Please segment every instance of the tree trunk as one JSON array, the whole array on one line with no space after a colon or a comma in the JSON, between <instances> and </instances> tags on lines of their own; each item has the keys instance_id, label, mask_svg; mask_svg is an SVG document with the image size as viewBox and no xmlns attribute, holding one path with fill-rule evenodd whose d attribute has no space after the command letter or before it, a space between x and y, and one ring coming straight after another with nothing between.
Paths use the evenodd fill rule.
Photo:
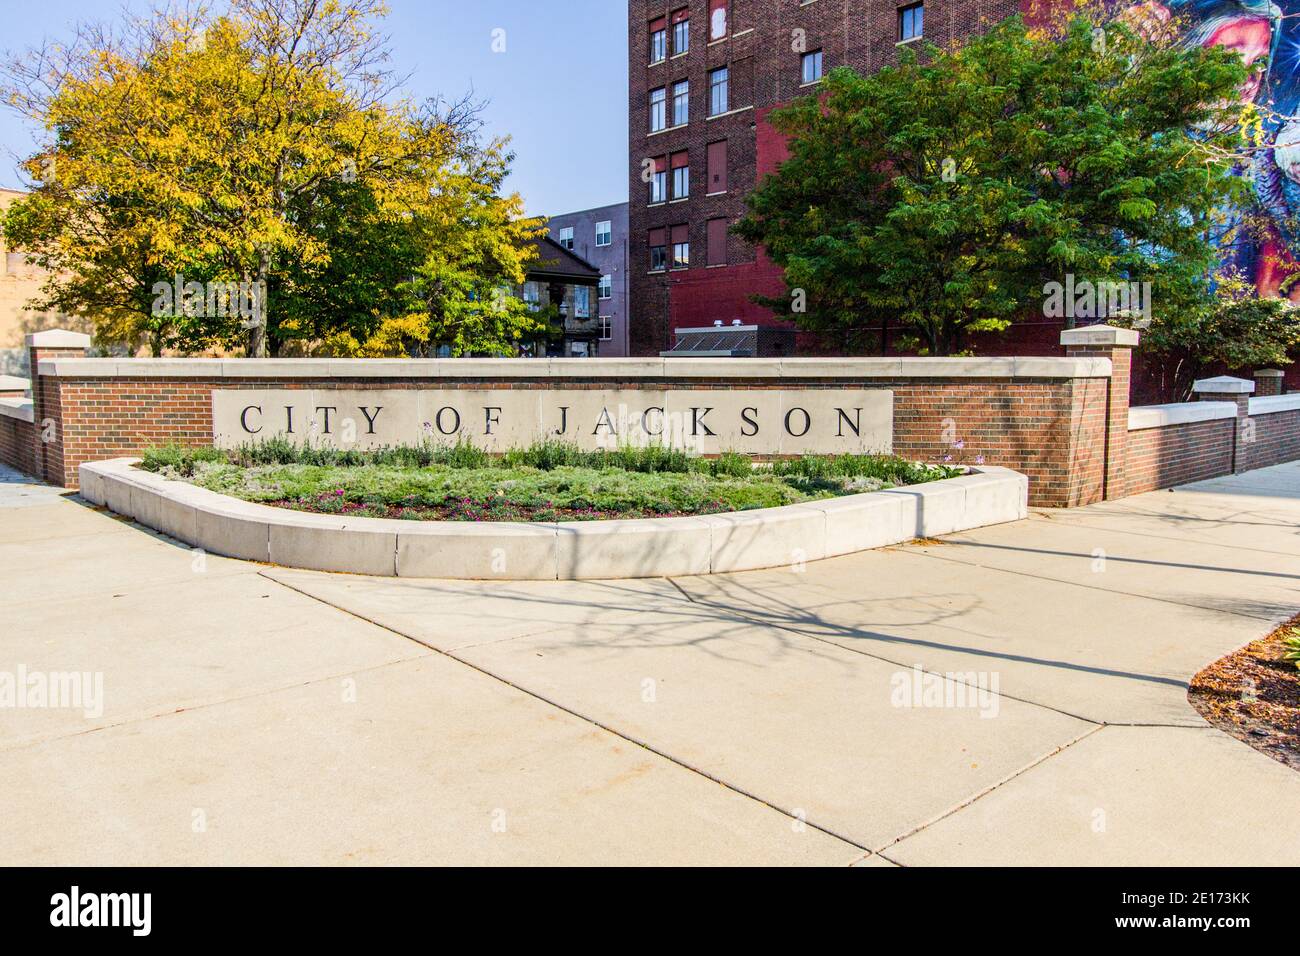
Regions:
<instances>
[{"instance_id":1,"label":"tree trunk","mask_svg":"<svg viewBox=\"0 0 1300 956\"><path fill-rule=\"evenodd\" d=\"M247 355L251 358L267 358L267 339L266 330L267 322L265 298L263 296L258 313L252 317L247 328L248 338ZM270 267L270 249L264 249L259 257L255 290L265 289ZM260 291L254 295L261 295Z\"/></svg>"}]
</instances>

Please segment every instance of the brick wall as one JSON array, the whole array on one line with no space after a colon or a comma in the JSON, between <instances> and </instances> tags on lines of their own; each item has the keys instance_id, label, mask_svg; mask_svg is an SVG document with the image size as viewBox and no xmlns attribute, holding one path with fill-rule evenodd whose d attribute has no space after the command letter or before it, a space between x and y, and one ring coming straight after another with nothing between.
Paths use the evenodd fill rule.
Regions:
<instances>
[{"instance_id":1,"label":"brick wall","mask_svg":"<svg viewBox=\"0 0 1300 956\"><path fill-rule=\"evenodd\" d=\"M1051 360L989 359L982 365L957 365L972 360L917 360L805 363L685 360L645 365L624 360L578 360L562 367L522 360L458 360L393 364L392 371L368 361L226 362L211 360L60 361L81 353L71 349L53 350L34 383L36 425L0 417L0 457L61 486L76 487L80 463L132 455L150 446L171 442L199 446L213 442L212 395L222 389L350 390L493 389L689 390L694 389L759 390L889 389L893 394L893 441L896 454L923 461L1007 466L1030 477L1030 502L1037 506L1070 507L1224 474L1300 458L1300 408L1287 408L1290 399L1265 399L1247 419L1249 381L1213 378L1196 384L1204 399L1234 399L1188 422L1190 405L1143 410L1148 424L1152 412L1178 423L1130 430L1126 382L1134 332L1094 326L1061 334L1074 366L1053 365ZM41 422L49 422L47 442L31 440Z\"/></svg>"},{"instance_id":2,"label":"brick wall","mask_svg":"<svg viewBox=\"0 0 1300 956\"><path fill-rule=\"evenodd\" d=\"M1265 414L1254 414L1250 417L1254 431L1252 440L1243 444L1239 452L1244 458L1245 469L1259 468L1300 459L1300 409L1296 409Z\"/></svg>"},{"instance_id":3,"label":"brick wall","mask_svg":"<svg viewBox=\"0 0 1300 956\"><path fill-rule=\"evenodd\" d=\"M1131 431L1128 435L1126 461L1126 493L1130 495L1171 487L1179 484L1231 474L1233 469L1233 445L1236 419L1221 419L1170 425Z\"/></svg>"},{"instance_id":4,"label":"brick wall","mask_svg":"<svg viewBox=\"0 0 1300 956\"><path fill-rule=\"evenodd\" d=\"M840 377L797 381L758 378L739 383L732 377L713 379L558 380L424 379L335 378L298 380L146 377L130 378L42 378L49 409L58 408L61 441L45 446L45 477L58 484L76 488L78 466L84 462L136 454L146 447L167 442L204 446L212 441L211 392L221 388L360 389L475 388L528 388L655 389L727 388L732 390L869 387L893 389L895 397L894 448L899 455L922 460L973 463L982 456L986 464L1010 466L1030 476L1031 500L1041 506L1070 506L1093 500L1099 495L1103 445L1094 436L1104 425L1104 414L1095 410L1100 395L1103 410L1107 379L860 379Z\"/></svg>"},{"instance_id":5,"label":"brick wall","mask_svg":"<svg viewBox=\"0 0 1300 956\"><path fill-rule=\"evenodd\" d=\"M0 414L0 463L28 474L35 472L35 432L33 424L19 419Z\"/></svg>"}]
</instances>

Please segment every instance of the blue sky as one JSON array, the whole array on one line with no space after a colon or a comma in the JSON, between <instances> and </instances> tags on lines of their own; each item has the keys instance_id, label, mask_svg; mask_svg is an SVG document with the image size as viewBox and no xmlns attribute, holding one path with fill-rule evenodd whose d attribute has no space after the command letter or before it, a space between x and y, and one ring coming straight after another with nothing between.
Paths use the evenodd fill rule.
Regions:
<instances>
[{"instance_id":1,"label":"blue sky","mask_svg":"<svg viewBox=\"0 0 1300 956\"><path fill-rule=\"evenodd\" d=\"M389 0L391 14L381 27L392 37L393 67L398 74L410 74L407 91L418 98L439 92L452 97L470 90L490 101L485 116L493 134L509 134L517 156L509 187L523 194L531 214L555 214L627 200L627 5L612 0ZM114 20L120 7L111 0L39 0L7 7L0 49L18 51L47 38L65 39L79 20ZM0 108L0 186L23 187L14 157L31 153L34 141L31 128L6 108ZM493 53L492 40L494 29L505 30L505 53ZM126 0L131 9L145 9L145 4ZM566 109L552 110L556 102L568 104Z\"/></svg>"}]
</instances>

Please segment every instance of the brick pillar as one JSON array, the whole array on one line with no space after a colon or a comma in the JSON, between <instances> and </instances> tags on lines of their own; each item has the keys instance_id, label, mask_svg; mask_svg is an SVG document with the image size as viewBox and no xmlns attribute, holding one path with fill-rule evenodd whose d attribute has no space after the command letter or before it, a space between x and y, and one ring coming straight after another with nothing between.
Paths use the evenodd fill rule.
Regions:
<instances>
[{"instance_id":1,"label":"brick pillar","mask_svg":"<svg viewBox=\"0 0 1300 956\"><path fill-rule=\"evenodd\" d=\"M1253 425L1249 416L1249 401L1256 388L1255 383L1248 380L1224 376L1194 381L1193 392L1199 401L1233 402L1237 408L1236 425L1233 437L1232 474L1248 470L1250 466L1249 446L1254 442Z\"/></svg>"},{"instance_id":2,"label":"brick pillar","mask_svg":"<svg viewBox=\"0 0 1300 956\"><path fill-rule=\"evenodd\" d=\"M1261 369L1254 372L1254 378L1256 386L1255 394L1262 397L1282 394L1285 374L1283 370L1273 369Z\"/></svg>"},{"instance_id":3,"label":"brick pillar","mask_svg":"<svg viewBox=\"0 0 1300 956\"><path fill-rule=\"evenodd\" d=\"M1139 341L1139 332L1100 324L1062 331L1060 341L1069 357L1110 359L1112 366L1112 373L1107 391L1105 455L1103 498L1107 500L1123 497L1127 494L1125 470L1129 413L1132 351Z\"/></svg>"},{"instance_id":4,"label":"brick pillar","mask_svg":"<svg viewBox=\"0 0 1300 956\"><path fill-rule=\"evenodd\" d=\"M27 335L26 344L29 351L31 383L34 417L34 440L33 459L37 476L58 485L67 486L68 478L64 471L64 440L61 401L56 379L41 372L40 363L53 360L84 357L91 342L90 336L62 329L53 329Z\"/></svg>"}]
</instances>

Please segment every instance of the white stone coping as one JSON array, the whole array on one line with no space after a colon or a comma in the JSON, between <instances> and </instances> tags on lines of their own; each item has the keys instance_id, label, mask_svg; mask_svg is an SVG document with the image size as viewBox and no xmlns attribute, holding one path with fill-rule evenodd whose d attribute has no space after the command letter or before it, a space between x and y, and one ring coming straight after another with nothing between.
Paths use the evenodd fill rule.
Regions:
<instances>
[{"instance_id":1,"label":"white stone coping","mask_svg":"<svg viewBox=\"0 0 1300 956\"><path fill-rule=\"evenodd\" d=\"M770 379L842 378L894 380L921 377L946 378L1109 378L1113 372L1109 358L1012 357L977 358L724 358L414 359L232 359L172 358L154 359L88 358L46 359L39 362L40 375L83 378L140 377L259 379L302 378L320 379L395 378L434 379L480 378L627 379L647 378Z\"/></svg>"},{"instance_id":2,"label":"white stone coping","mask_svg":"<svg viewBox=\"0 0 1300 956\"><path fill-rule=\"evenodd\" d=\"M604 579L706 574L785 566L1027 517L1028 478L1009 469L984 466L958 478L798 505L695 517L544 523L414 521L321 515L250 503L132 467L137 459L125 458L80 465L81 496L190 545L218 555L303 569L385 576L507 580Z\"/></svg>"},{"instance_id":3,"label":"white stone coping","mask_svg":"<svg viewBox=\"0 0 1300 956\"><path fill-rule=\"evenodd\" d=\"M18 376L8 375L0 375L0 392L15 391L27 391L31 387L30 379Z\"/></svg>"},{"instance_id":4,"label":"white stone coping","mask_svg":"<svg viewBox=\"0 0 1300 956\"><path fill-rule=\"evenodd\" d=\"M1237 405L1233 402L1211 402L1207 401L1131 407L1129 411L1128 430L1130 431L1221 419L1231 419L1237 417Z\"/></svg>"},{"instance_id":5,"label":"white stone coping","mask_svg":"<svg viewBox=\"0 0 1300 956\"><path fill-rule=\"evenodd\" d=\"M26 345L30 348L90 348L92 336L64 329L50 329L44 331L29 333L26 337Z\"/></svg>"},{"instance_id":6,"label":"white stone coping","mask_svg":"<svg viewBox=\"0 0 1300 956\"><path fill-rule=\"evenodd\" d=\"M1251 397L1249 401L1249 415L1265 415L1273 413L1300 409L1300 393L1282 395Z\"/></svg>"},{"instance_id":7,"label":"white stone coping","mask_svg":"<svg viewBox=\"0 0 1300 956\"><path fill-rule=\"evenodd\" d=\"M1193 392L1200 394L1252 394L1256 389L1255 381L1228 376L1216 377L1198 380L1193 383Z\"/></svg>"},{"instance_id":8,"label":"white stone coping","mask_svg":"<svg viewBox=\"0 0 1300 956\"><path fill-rule=\"evenodd\" d=\"M1141 336L1136 330L1105 325L1092 325L1062 331L1060 335L1060 344L1064 346L1103 345L1126 347L1137 347Z\"/></svg>"},{"instance_id":9,"label":"white stone coping","mask_svg":"<svg viewBox=\"0 0 1300 956\"><path fill-rule=\"evenodd\" d=\"M31 399L21 398L0 398L0 416L13 418L28 422L34 422L34 406Z\"/></svg>"}]
</instances>

